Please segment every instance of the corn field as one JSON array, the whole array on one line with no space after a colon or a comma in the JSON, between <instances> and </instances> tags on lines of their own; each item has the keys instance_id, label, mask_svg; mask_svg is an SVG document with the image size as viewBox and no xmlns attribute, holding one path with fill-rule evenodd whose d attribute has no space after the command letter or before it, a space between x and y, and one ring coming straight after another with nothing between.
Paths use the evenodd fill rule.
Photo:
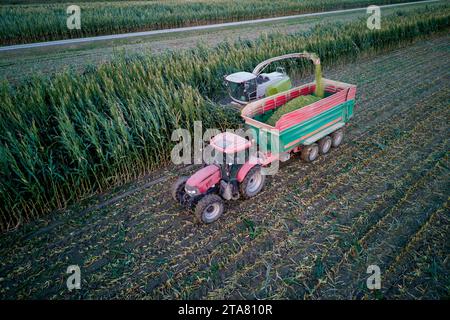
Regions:
<instances>
[{"instance_id":1,"label":"corn field","mask_svg":"<svg viewBox=\"0 0 450 320\"><path fill-rule=\"evenodd\" d=\"M139 57L118 59L81 74L67 72L48 78L35 78L18 87L5 82L0 87L0 228L5 231L38 216L69 204L111 187L123 184L168 162L172 143L169 139L174 128L191 128L194 120L202 120L204 127L230 128L238 125L237 115L218 106L209 99L223 96L222 76L240 70L251 70L259 61L288 52L309 51L319 54L325 67L369 53L396 47L401 43L435 32L447 30L449 25L450 7L446 5L433 10L419 10L384 21L382 30L374 32L362 27L365 21L318 28L308 32L289 35L268 35L257 40L223 44L213 49L200 47L194 50L163 54L158 56L143 54Z\"/></svg>"},{"instance_id":2,"label":"corn field","mask_svg":"<svg viewBox=\"0 0 450 320\"><path fill-rule=\"evenodd\" d=\"M251 19L274 16L295 14L365 6L375 4L385 4L407 2L411 0L343 0L338 2L331 0L252 0L248 1L232 0L201 0L193 2L182 0L156 1L113 1L91 2L81 2L81 30L68 30L66 23L68 15L66 11L69 4L65 1L25 1L10 1L10 3L20 3L20 5L0 5L0 44L12 44L107 34L121 33L146 30L171 28Z\"/></svg>"}]
</instances>

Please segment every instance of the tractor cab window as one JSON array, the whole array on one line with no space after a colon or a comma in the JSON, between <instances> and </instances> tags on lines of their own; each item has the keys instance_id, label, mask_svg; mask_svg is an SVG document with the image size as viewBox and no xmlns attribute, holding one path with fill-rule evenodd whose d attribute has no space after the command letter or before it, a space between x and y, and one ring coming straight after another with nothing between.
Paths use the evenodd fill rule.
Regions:
<instances>
[{"instance_id":1,"label":"tractor cab window","mask_svg":"<svg viewBox=\"0 0 450 320\"><path fill-rule=\"evenodd\" d=\"M256 98L256 81L257 80L253 79L248 81L239 83L233 82L229 82L228 86L230 95L235 99L241 101L247 102Z\"/></svg>"},{"instance_id":2,"label":"tractor cab window","mask_svg":"<svg viewBox=\"0 0 450 320\"><path fill-rule=\"evenodd\" d=\"M244 83L241 83L229 82L228 86L230 95L234 98L241 101L246 101L246 98L244 92Z\"/></svg>"}]
</instances>

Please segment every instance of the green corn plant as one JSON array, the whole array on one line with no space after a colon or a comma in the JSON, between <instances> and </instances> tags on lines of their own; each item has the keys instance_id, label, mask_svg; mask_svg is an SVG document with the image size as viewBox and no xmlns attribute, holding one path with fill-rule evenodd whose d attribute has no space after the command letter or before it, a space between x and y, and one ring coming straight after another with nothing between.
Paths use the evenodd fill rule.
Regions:
<instances>
[{"instance_id":1,"label":"green corn plant","mask_svg":"<svg viewBox=\"0 0 450 320\"><path fill-rule=\"evenodd\" d=\"M5 0L0 7L0 44L10 44L31 42L107 34L181 27L214 23L254 19L266 17L306 13L312 12L359 7L376 4L380 5L386 4L406 2L410 0L343 0L339 1L327 0L281 0L277 1L267 0L204 0L200 2L192 2L183 0L163 1L108 1L111 3L82 1L79 5L82 13L82 29L69 30L66 25L67 13L66 15L67 3L58 3L68 1L49 0L44 2L35 0Z\"/></svg>"}]
</instances>

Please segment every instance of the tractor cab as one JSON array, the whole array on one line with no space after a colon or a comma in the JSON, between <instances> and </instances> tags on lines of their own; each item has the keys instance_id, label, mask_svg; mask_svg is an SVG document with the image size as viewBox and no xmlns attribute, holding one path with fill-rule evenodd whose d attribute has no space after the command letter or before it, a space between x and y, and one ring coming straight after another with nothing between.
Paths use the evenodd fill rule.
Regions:
<instances>
[{"instance_id":1,"label":"tractor cab","mask_svg":"<svg viewBox=\"0 0 450 320\"><path fill-rule=\"evenodd\" d=\"M238 72L229 75L225 77L225 79L228 90L229 95L232 99L234 101L238 103L247 103L252 100L256 99L257 89L257 76L251 73L247 72Z\"/></svg>"},{"instance_id":2,"label":"tractor cab","mask_svg":"<svg viewBox=\"0 0 450 320\"><path fill-rule=\"evenodd\" d=\"M213 148L222 153L227 154L235 154L244 150L248 149L251 145L251 141L245 138L233 133L229 132L224 132L215 136L211 139L210 144Z\"/></svg>"},{"instance_id":3,"label":"tractor cab","mask_svg":"<svg viewBox=\"0 0 450 320\"><path fill-rule=\"evenodd\" d=\"M230 132L224 132L213 137L210 141L210 146L216 150L216 155L213 162L220 167L222 171L222 175L226 180L235 178L237 173L243 162L245 162L249 157L249 149L253 143L245 138Z\"/></svg>"},{"instance_id":4,"label":"tractor cab","mask_svg":"<svg viewBox=\"0 0 450 320\"><path fill-rule=\"evenodd\" d=\"M239 72L231 74L225 77L226 85L227 86L229 95L233 101L242 104L246 104L254 100L263 98L263 97L268 96L290 89L291 85L290 79L283 68L278 68L276 72L256 74L247 72Z\"/></svg>"},{"instance_id":5,"label":"tractor cab","mask_svg":"<svg viewBox=\"0 0 450 320\"><path fill-rule=\"evenodd\" d=\"M217 152L215 160L215 164L220 172L221 179L220 186L220 193L223 198L229 200L233 198L235 199L239 198L239 181L238 176L244 163L248 162L250 148L253 143L249 140L236 134L228 132L224 132L217 135L210 140L210 144ZM246 171L242 171L243 174Z\"/></svg>"}]
</instances>

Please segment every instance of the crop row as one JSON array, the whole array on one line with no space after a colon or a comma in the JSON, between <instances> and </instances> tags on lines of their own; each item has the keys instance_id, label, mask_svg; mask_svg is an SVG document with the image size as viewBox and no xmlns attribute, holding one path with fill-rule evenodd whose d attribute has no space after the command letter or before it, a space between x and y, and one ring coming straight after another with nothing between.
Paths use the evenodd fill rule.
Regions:
<instances>
[{"instance_id":1,"label":"crop row","mask_svg":"<svg viewBox=\"0 0 450 320\"><path fill-rule=\"evenodd\" d=\"M391 266L386 270L384 278L384 289L382 293L383 297L387 297L393 299L401 297L413 298L420 294L421 298L439 299L440 297L445 296L448 291L448 252L449 245L447 240L449 236L450 227L449 220L450 204L448 200L445 204L431 214L427 221L421 227L397 256ZM422 275L420 278L416 275Z\"/></svg>"},{"instance_id":2,"label":"crop row","mask_svg":"<svg viewBox=\"0 0 450 320\"><path fill-rule=\"evenodd\" d=\"M281 0L277 1L263 0L222 0L216 1L208 0L196 1L175 0L171 1L152 1L86 2L79 4L81 29L68 29L67 24L68 15L66 11L70 3L41 3L30 5L6 5L0 6L0 44L10 44L31 42L118 33L147 30L171 28L231 21L245 20L265 17L349 8L377 4L385 4L407 2L411 0L343 0L339 1L327 0Z\"/></svg>"}]
</instances>

